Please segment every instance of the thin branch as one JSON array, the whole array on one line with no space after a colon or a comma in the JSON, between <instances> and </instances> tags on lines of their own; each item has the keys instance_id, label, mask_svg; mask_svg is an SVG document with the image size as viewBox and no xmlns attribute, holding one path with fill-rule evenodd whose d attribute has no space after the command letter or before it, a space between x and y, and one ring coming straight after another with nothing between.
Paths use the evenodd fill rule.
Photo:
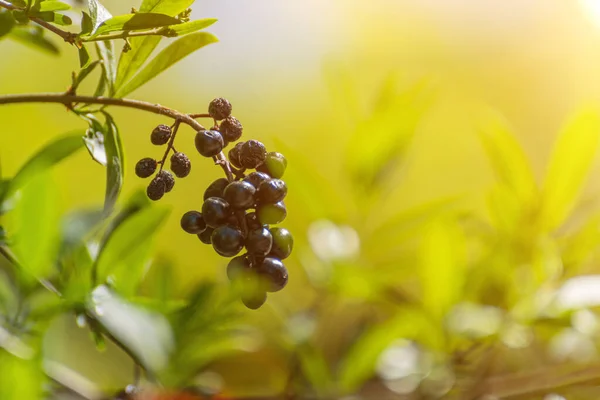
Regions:
<instances>
[{"instance_id":1,"label":"thin branch","mask_svg":"<svg viewBox=\"0 0 600 400\"><path fill-rule=\"evenodd\" d=\"M189 116L190 117L194 119L201 118L213 118L207 113L199 113L195 114L188 114Z\"/></svg>"},{"instance_id":2,"label":"thin branch","mask_svg":"<svg viewBox=\"0 0 600 400\"><path fill-rule=\"evenodd\" d=\"M163 27L162 27L144 31L126 31L107 34L94 37L86 38L80 38L81 42L91 42L100 41L121 39L125 39L133 37L148 36L167 36L164 34L168 31Z\"/></svg>"},{"instance_id":3,"label":"thin branch","mask_svg":"<svg viewBox=\"0 0 600 400\"><path fill-rule=\"evenodd\" d=\"M66 42L71 44L75 44L77 35L73 33L65 31L39 18L32 16L27 16L31 21L56 34L62 38ZM25 11L25 9L16 6L4 0L0 0L0 7L5 9L12 10Z\"/></svg>"},{"instance_id":4,"label":"thin branch","mask_svg":"<svg viewBox=\"0 0 600 400\"><path fill-rule=\"evenodd\" d=\"M22 94L4 95L0 96L0 105L7 104L30 103L58 103L67 106L73 105L77 103L92 104L109 105L136 109L166 116L186 124L196 131L205 130L203 126L187 114L175 110L161 105L138 100L118 98L87 96L75 95L67 93L41 93L39 94ZM225 155L221 152L216 156L216 160L225 173L229 181L233 181L233 175Z\"/></svg>"}]
</instances>

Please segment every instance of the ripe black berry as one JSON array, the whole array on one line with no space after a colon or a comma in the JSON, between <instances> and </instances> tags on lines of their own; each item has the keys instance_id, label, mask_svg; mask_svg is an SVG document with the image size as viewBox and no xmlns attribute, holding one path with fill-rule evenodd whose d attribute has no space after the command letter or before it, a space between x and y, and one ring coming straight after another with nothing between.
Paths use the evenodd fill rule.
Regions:
<instances>
[{"instance_id":1,"label":"ripe black berry","mask_svg":"<svg viewBox=\"0 0 600 400\"><path fill-rule=\"evenodd\" d=\"M224 142L223 138L219 132L214 130L201 130L196 133L195 142L196 148L201 155L207 157L211 157L216 155L221 152L224 146Z\"/></svg>"},{"instance_id":2,"label":"ripe black berry","mask_svg":"<svg viewBox=\"0 0 600 400\"><path fill-rule=\"evenodd\" d=\"M163 145L168 142L172 132L170 127L166 125L162 124L156 127L152 132L151 137L151 142L155 145Z\"/></svg>"},{"instance_id":3,"label":"ripe black berry","mask_svg":"<svg viewBox=\"0 0 600 400\"><path fill-rule=\"evenodd\" d=\"M207 188L204 193L203 201L211 197L215 197L224 198L223 192L225 188L230 182L225 178L219 178L211 183Z\"/></svg>"},{"instance_id":4,"label":"ripe black berry","mask_svg":"<svg viewBox=\"0 0 600 400\"><path fill-rule=\"evenodd\" d=\"M243 147L244 142L239 142L241 143L237 143L234 147L229 150L228 154L228 158L230 163L237 168L242 168L242 165L240 159L241 151L242 145Z\"/></svg>"},{"instance_id":5,"label":"ripe black berry","mask_svg":"<svg viewBox=\"0 0 600 400\"><path fill-rule=\"evenodd\" d=\"M204 201L202 208L202 214L207 226L214 228L224 224L227 220L231 213L230 207L228 203L224 200L220 198L215 197L211 197Z\"/></svg>"},{"instance_id":6,"label":"ripe black berry","mask_svg":"<svg viewBox=\"0 0 600 400\"><path fill-rule=\"evenodd\" d=\"M157 177L165 181L165 191L166 193L170 192L173 188L175 184L175 180L172 174L165 170L161 170L157 176Z\"/></svg>"},{"instance_id":7,"label":"ripe black berry","mask_svg":"<svg viewBox=\"0 0 600 400\"><path fill-rule=\"evenodd\" d=\"M229 280L233 281L237 279L243 279L245 275L250 273L251 269L250 263L246 254L239 256L235 257L228 263L227 270L227 275Z\"/></svg>"},{"instance_id":8,"label":"ripe black berry","mask_svg":"<svg viewBox=\"0 0 600 400\"><path fill-rule=\"evenodd\" d=\"M180 152L176 152L171 156L170 161L171 165L171 170L177 177L182 178L188 176L191 170L191 163L188 157L184 153Z\"/></svg>"},{"instance_id":9,"label":"ripe black berry","mask_svg":"<svg viewBox=\"0 0 600 400\"><path fill-rule=\"evenodd\" d=\"M291 253L293 249L293 244L294 242L293 237L287 229L278 227L273 227L269 229L273 239L272 249L271 247L270 256L279 259L284 259L288 257Z\"/></svg>"},{"instance_id":10,"label":"ripe black berry","mask_svg":"<svg viewBox=\"0 0 600 400\"><path fill-rule=\"evenodd\" d=\"M232 107L229 101L223 98L216 98L210 102L208 110L210 116L216 120L221 120L227 118L231 113Z\"/></svg>"},{"instance_id":11,"label":"ripe black berry","mask_svg":"<svg viewBox=\"0 0 600 400\"><path fill-rule=\"evenodd\" d=\"M267 293L263 291L257 290L244 290L242 293L241 299L243 303L246 307L250 309L255 310L259 308L266 302L267 298Z\"/></svg>"},{"instance_id":12,"label":"ripe black berry","mask_svg":"<svg viewBox=\"0 0 600 400\"><path fill-rule=\"evenodd\" d=\"M229 116L222 121L219 128L222 135L225 141L230 142L234 142L240 139L243 131L243 127L241 123L233 116Z\"/></svg>"},{"instance_id":13,"label":"ripe black berry","mask_svg":"<svg viewBox=\"0 0 600 400\"><path fill-rule=\"evenodd\" d=\"M155 176L149 184L147 188L147 195L150 200L156 201L163 197L166 191L166 186L165 181L158 176Z\"/></svg>"},{"instance_id":14,"label":"ripe black berry","mask_svg":"<svg viewBox=\"0 0 600 400\"><path fill-rule=\"evenodd\" d=\"M218 254L225 257L233 257L241 251L244 245L244 241L242 232L235 228L227 225L223 225L216 228L212 234L211 239L213 247Z\"/></svg>"},{"instance_id":15,"label":"ripe black berry","mask_svg":"<svg viewBox=\"0 0 600 400\"><path fill-rule=\"evenodd\" d=\"M197 235L201 242L205 244L211 244L211 237L214 230L213 228L207 227L206 228L206 229Z\"/></svg>"},{"instance_id":16,"label":"ripe black berry","mask_svg":"<svg viewBox=\"0 0 600 400\"><path fill-rule=\"evenodd\" d=\"M268 257L263 260L263 261L258 267L257 271L261 277L265 280L266 286L266 290L269 292L276 292L284 288L288 281L288 272L284 265L279 259Z\"/></svg>"},{"instance_id":17,"label":"ripe black berry","mask_svg":"<svg viewBox=\"0 0 600 400\"><path fill-rule=\"evenodd\" d=\"M257 197L259 201L265 204L273 204L283 200L287 193L287 187L284 181L277 179L273 179L266 181L262 182L258 188Z\"/></svg>"},{"instance_id":18,"label":"ripe black berry","mask_svg":"<svg viewBox=\"0 0 600 400\"><path fill-rule=\"evenodd\" d=\"M255 171L256 172L252 172L246 176L243 180L250 183L257 189L258 189L261 183L270 179L270 176L266 174L261 172Z\"/></svg>"},{"instance_id":19,"label":"ripe black berry","mask_svg":"<svg viewBox=\"0 0 600 400\"><path fill-rule=\"evenodd\" d=\"M258 172L259 171L269 174L271 177L279 179L283 176L287 166L287 160L281 153L275 152L268 152L265 162L256 168Z\"/></svg>"},{"instance_id":20,"label":"ripe black berry","mask_svg":"<svg viewBox=\"0 0 600 400\"><path fill-rule=\"evenodd\" d=\"M146 178L152 175L155 171L157 167L157 160L150 158L143 158L136 163L135 170L136 175L141 178Z\"/></svg>"},{"instance_id":21,"label":"ripe black berry","mask_svg":"<svg viewBox=\"0 0 600 400\"><path fill-rule=\"evenodd\" d=\"M256 191L255 187L251 184L247 182L243 181L236 181L231 183L225 188L223 193L226 201L235 209L240 209L244 210L250 208L254 205L254 195Z\"/></svg>"},{"instance_id":22,"label":"ripe black berry","mask_svg":"<svg viewBox=\"0 0 600 400\"><path fill-rule=\"evenodd\" d=\"M198 234L202 232L206 228L206 224L201 213L197 211L188 211L183 215L181 219L180 224L183 230L191 234Z\"/></svg>"},{"instance_id":23,"label":"ripe black berry","mask_svg":"<svg viewBox=\"0 0 600 400\"><path fill-rule=\"evenodd\" d=\"M264 145L260 142L256 140L250 140L241 145L240 156L240 160L241 164L244 168L251 169L255 168L264 162L266 158L266 149Z\"/></svg>"},{"instance_id":24,"label":"ripe black berry","mask_svg":"<svg viewBox=\"0 0 600 400\"><path fill-rule=\"evenodd\" d=\"M250 212L245 215L246 221L247 226L249 230L253 230L257 229L262 228L263 224L259 221L257 214L254 212Z\"/></svg>"},{"instance_id":25,"label":"ripe black berry","mask_svg":"<svg viewBox=\"0 0 600 400\"><path fill-rule=\"evenodd\" d=\"M248 234L246 240L246 248L250 254L258 256L266 256L271 251L273 242L273 238L270 231L266 228L260 227L262 228L251 230Z\"/></svg>"},{"instance_id":26,"label":"ripe black berry","mask_svg":"<svg viewBox=\"0 0 600 400\"><path fill-rule=\"evenodd\" d=\"M274 204L268 204L260 205L257 209L257 213L259 220L262 224L277 224L283 221L287 215L287 211L284 202L279 202Z\"/></svg>"}]
</instances>

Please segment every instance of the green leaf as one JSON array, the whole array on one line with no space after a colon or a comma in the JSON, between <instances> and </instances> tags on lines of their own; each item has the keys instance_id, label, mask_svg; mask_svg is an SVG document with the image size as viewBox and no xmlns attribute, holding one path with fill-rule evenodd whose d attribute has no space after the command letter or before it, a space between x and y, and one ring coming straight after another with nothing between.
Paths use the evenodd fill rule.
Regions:
<instances>
[{"instance_id":1,"label":"green leaf","mask_svg":"<svg viewBox=\"0 0 600 400\"><path fill-rule=\"evenodd\" d=\"M40 358L31 358L32 349L16 337L14 337L8 332L3 330L3 343L0 343L0 398L3 400L21 400L25 399L36 400L42 400L45 396L43 387L46 382L42 368ZM18 351L21 348L26 351ZM27 354L26 358L23 354Z\"/></svg>"},{"instance_id":2,"label":"green leaf","mask_svg":"<svg viewBox=\"0 0 600 400\"><path fill-rule=\"evenodd\" d=\"M89 12L91 19L93 30L97 29L104 22L112 17L109 11L97 0L88 0Z\"/></svg>"},{"instance_id":3,"label":"green leaf","mask_svg":"<svg viewBox=\"0 0 600 400\"><path fill-rule=\"evenodd\" d=\"M145 36L143 37L138 37L130 38L131 49L127 52L121 53L118 66L117 77L115 83L115 90L119 90L144 64L159 43L162 37L160 36Z\"/></svg>"},{"instance_id":4,"label":"green leaf","mask_svg":"<svg viewBox=\"0 0 600 400\"><path fill-rule=\"evenodd\" d=\"M91 33L94 27L93 22L89 14L85 12L82 12L81 26L82 30L79 35L83 35Z\"/></svg>"},{"instance_id":5,"label":"green leaf","mask_svg":"<svg viewBox=\"0 0 600 400\"><path fill-rule=\"evenodd\" d=\"M85 45L82 45L82 46L78 51L80 66L80 68L84 69L89 66L91 61L91 57ZM89 74L89 72L87 72L83 78ZM79 83L81 82L80 80Z\"/></svg>"},{"instance_id":6,"label":"green leaf","mask_svg":"<svg viewBox=\"0 0 600 400\"><path fill-rule=\"evenodd\" d=\"M124 180L124 153L118 129L115 124L113 119L106 113L106 124L104 140L104 148L105 148L107 164L106 163L107 172L106 191L105 195L104 210L107 215L112 211L120 193Z\"/></svg>"},{"instance_id":7,"label":"green leaf","mask_svg":"<svg viewBox=\"0 0 600 400\"><path fill-rule=\"evenodd\" d=\"M565 220L571 211L585 182L589 176L591 166L596 155L600 138L600 116L596 108L583 110L570 120L557 139L544 181L542 192L542 203L541 222L545 228L551 230L560 226Z\"/></svg>"},{"instance_id":8,"label":"green leaf","mask_svg":"<svg viewBox=\"0 0 600 400\"><path fill-rule=\"evenodd\" d=\"M88 62L86 66L82 67L82 68L76 76L73 82L73 89L76 90L81 83L94 70L101 62L100 60L96 60L92 62ZM81 57L80 60L81 62Z\"/></svg>"},{"instance_id":9,"label":"green leaf","mask_svg":"<svg viewBox=\"0 0 600 400\"><path fill-rule=\"evenodd\" d=\"M43 12L58 11L62 11L71 9L71 5L59 1L49 0L44 1L36 3L34 7L33 6L31 10L36 13Z\"/></svg>"},{"instance_id":10,"label":"green leaf","mask_svg":"<svg viewBox=\"0 0 600 400\"><path fill-rule=\"evenodd\" d=\"M89 312L102 326L128 348L139 360L143 365L151 371L156 372L166 367L174 347L174 339L172 330L166 318L161 314L147 310L126 301L103 285L98 287L92 292L88 305Z\"/></svg>"},{"instance_id":11,"label":"green leaf","mask_svg":"<svg viewBox=\"0 0 600 400\"><path fill-rule=\"evenodd\" d=\"M48 53L56 55L59 54L59 50L57 46L44 37L44 32L43 28L30 25L26 26L15 26L10 32L8 37L29 46L35 49L44 51Z\"/></svg>"},{"instance_id":12,"label":"green leaf","mask_svg":"<svg viewBox=\"0 0 600 400\"><path fill-rule=\"evenodd\" d=\"M147 12L160 13L169 15L174 16L180 13L190 7L194 2L194 0L144 0L140 7L140 12Z\"/></svg>"},{"instance_id":13,"label":"green leaf","mask_svg":"<svg viewBox=\"0 0 600 400\"><path fill-rule=\"evenodd\" d=\"M106 87L108 90L109 95L113 95L115 90L114 85L116 77L116 62L114 50L114 43L111 41L102 41L100 42L96 42L96 46L98 54L100 58L103 62L102 66L103 66L104 73L103 75Z\"/></svg>"},{"instance_id":14,"label":"green leaf","mask_svg":"<svg viewBox=\"0 0 600 400\"><path fill-rule=\"evenodd\" d=\"M96 267L98 282L103 282L110 276L115 285L120 291L130 294L135 290L144 272L145 265L151 248L150 244L154 234L165 221L169 213L168 209L160 207L147 207L131 215L116 227L102 248L98 258Z\"/></svg>"},{"instance_id":15,"label":"green leaf","mask_svg":"<svg viewBox=\"0 0 600 400\"><path fill-rule=\"evenodd\" d=\"M322 351L321 350L310 345L303 345L296 353L304 375L310 383L312 387L320 393L325 394L330 388L333 381L328 363Z\"/></svg>"},{"instance_id":16,"label":"green leaf","mask_svg":"<svg viewBox=\"0 0 600 400\"><path fill-rule=\"evenodd\" d=\"M135 13L133 14L120 15L106 20L95 29L91 37L95 37L99 35L115 31L128 31L149 29L179 24L180 20L164 14L148 13Z\"/></svg>"},{"instance_id":17,"label":"green leaf","mask_svg":"<svg viewBox=\"0 0 600 400\"><path fill-rule=\"evenodd\" d=\"M8 12L0 12L0 38L1 38L7 35L12 29L15 26L16 22L12 15L12 13Z\"/></svg>"},{"instance_id":18,"label":"green leaf","mask_svg":"<svg viewBox=\"0 0 600 400\"><path fill-rule=\"evenodd\" d=\"M43 173L56 164L60 162L82 148L81 144L81 132L66 135L54 140L45 146L30 158L25 163L11 180L10 184L5 193L5 198L7 198L23 187L23 185L38 175Z\"/></svg>"},{"instance_id":19,"label":"green leaf","mask_svg":"<svg viewBox=\"0 0 600 400\"><path fill-rule=\"evenodd\" d=\"M183 58L195 51L207 45L218 41L214 35L204 32L198 32L183 37L174 42L162 51L153 59L130 81L118 90L114 97L122 97L133 91L152 79L159 74Z\"/></svg>"},{"instance_id":20,"label":"green leaf","mask_svg":"<svg viewBox=\"0 0 600 400\"><path fill-rule=\"evenodd\" d=\"M192 33L205 28L217 22L217 19L213 18L206 18L204 19L196 20L177 25L171 26L169 27L168 36L181 36Z\"/></svg>"},{"instance_id":21,"label":"green leaf","mask_svg":"<svg viewBox=\"0 0 600 400\"><path fill-rule=\"evenodd\" d=\"M79 115L80 117L88 122L89 126L83 139L86 147L91 157L101 165L106 166L107 164L106 152L104 143L105 139L106 129L96 117L92 114Z\"/></svg>"},{"instance_id":22,"label":"green leaf","mask_svg":"<svg viewBox=\"0 0 600 400\"><path fill-rule=\"evenodd\" d=\"M14 209L7 215L11 220L14 232L14 243L11 248L25 271L38 278L46 278L51 275L56 261L60 236L60 219L58 197L58 189L47 170L46 173L39 173L20 189L20 197L16 202Z\"/></svg>"}]
</instances>

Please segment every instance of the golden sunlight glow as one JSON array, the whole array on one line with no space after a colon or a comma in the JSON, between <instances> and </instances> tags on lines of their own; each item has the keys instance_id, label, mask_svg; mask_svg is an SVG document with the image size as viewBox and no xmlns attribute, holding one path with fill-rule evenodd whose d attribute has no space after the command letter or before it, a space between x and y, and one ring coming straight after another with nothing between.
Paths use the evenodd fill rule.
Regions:
<instances>
[{"instance_id":1,"label":"golden sunlight glow","mask_svg":"<svg viewBox=\"0 0 600 400\"><path fill-rule=\"evenodd\" d=\"M600 26L600 0L580 0L580 3L584 9L586 15L591 21Z\"/></svg>"}]
</instances>

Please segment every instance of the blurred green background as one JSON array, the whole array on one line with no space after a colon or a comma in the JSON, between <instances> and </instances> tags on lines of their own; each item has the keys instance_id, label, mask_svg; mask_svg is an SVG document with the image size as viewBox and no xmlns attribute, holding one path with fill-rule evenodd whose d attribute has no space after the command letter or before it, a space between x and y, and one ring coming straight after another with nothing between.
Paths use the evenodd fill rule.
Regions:
<instances>
[{"instance_id":1,"label":"blurred green background","mask_svg":"<svg viewBox=\"0 0 600 400\"><path fill-rule=\"evenodd\" d=\"M367 397L418 392L432 398L444 396L462 375L452 357L474 343L502 343L495 369L500 374L567 361L596 361L599 324L594 301L584 302L564 322L564 314L548 316L539 299L558 295L556 291L570 277L598 272L600 164L595 156L600 88L600 1L570 1L484 2L472 0L273 1L201 0L194 5L192 18L216 17L220 21L209 29L221 40L188 57L128 97L160 103L185 112L204 112L211 98L224 97L232 101L234 114L244 125L244 139L255 138L287 156L288 216L283 225L296 235L295 254L287 261L291 281L284 291L271 295L264 309L244 312L237 328L249 332L233 351L209 363L198 381L240 396L279 394L288 384L288 374L300 378L292 384L320 394L364 392ZM195 152L190 128L184 128L176 148L192 155L192 174L161 201L173 209L156 240L156 254L170 261L181 292L207 278L226 286L225 260L178 227L181 214L200 207L203 189L223 172ZM59 105L0 106L0 155L3 176L12 176L21 164L52 138L83 125ZM49 357L65 363L102 387L117 388L132 382L131 368L128 359L114 347L98 355L86 332L76 329L72 316L56 320L47 338ZM0 94L66 90L78 57L67 44L61 44L62 57L52 57L4 39L1 43ZM82 151L51 172L60 190L62 211L102 205L105 172ZM137 159L157 155L147 136L164 118L146 113L114 108L126 151L126 177L123 199L145 186L132 172ZM552 158L559 132L582 108L591 109L559 143L565 154ZM113 14L126 13L137 1L104 1ZM576 393L577 398L597 398L597 387ZM551 318L561 321L550 328L539 321ZM472 364L479 368L487 358L480 356Z\"/></svg>"}]
</instances>

